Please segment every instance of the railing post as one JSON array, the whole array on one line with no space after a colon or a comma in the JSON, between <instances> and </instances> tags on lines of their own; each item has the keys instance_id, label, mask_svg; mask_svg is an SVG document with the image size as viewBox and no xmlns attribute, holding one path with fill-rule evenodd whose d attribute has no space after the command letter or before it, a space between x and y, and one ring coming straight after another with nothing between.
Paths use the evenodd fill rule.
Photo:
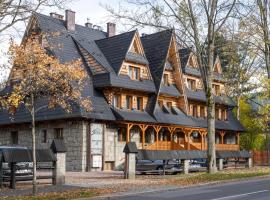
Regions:
<instances>
[{"instance_id":1,"label":"railing post","mask_svg":"<svg viewBox=\"0 0 270 200\"><path fill-rule=\"evenodd\" d=\"M0 153L0 188L4 187L3 186L3 160L2 153Z\"/></svg>"},{"instance_id":2,"label":"railing post","mask_svg":"<svg viewBox=\"0 0 270 200\"><path fill-rule=\"evenodd\" d=\"M11 169L10 176L10 188L12 189L16 189L16 163L12 162L10 168Z\"/></svg>"},{"instance_id":3,"label":"railing post","mask_svg":"<svg viewBox=\"0 0 270 200\"><path fill-rule=\"evenodd\" d=\"M189 172L189 160L181 160L183 168L183 172L184 174L188 174Z\"/></svg>"}]
</instances>

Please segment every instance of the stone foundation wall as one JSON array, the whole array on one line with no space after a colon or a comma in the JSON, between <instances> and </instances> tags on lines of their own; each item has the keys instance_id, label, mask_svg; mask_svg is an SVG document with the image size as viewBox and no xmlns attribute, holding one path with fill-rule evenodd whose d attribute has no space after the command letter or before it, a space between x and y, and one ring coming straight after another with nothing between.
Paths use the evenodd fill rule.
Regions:
<instances>
[{"instance_id":1,"label":"stone foundation wall","mask_svg":"<svg viewBox=\"0 0 270 200\"><path fill-rule=\"evenodd\" d=\"M67 171L86 171L87 145L87 140L88 122L82 121L57 121L59 122L41 123L36 124L36 147L40 149L45 148L49 148L52 142L55 137L55 128L63 128L63 138L67 148L66 161L67 161L66 166ZM13 125L10 127L0 128L0 145L11 145L11 131L18 131L18 145L22 146L26 146L30 148L32 147L32 141L31 130L29 125ZM47 130L47 139L46 143L43 143L43 130Z\"/></svg>"}]
</instances>

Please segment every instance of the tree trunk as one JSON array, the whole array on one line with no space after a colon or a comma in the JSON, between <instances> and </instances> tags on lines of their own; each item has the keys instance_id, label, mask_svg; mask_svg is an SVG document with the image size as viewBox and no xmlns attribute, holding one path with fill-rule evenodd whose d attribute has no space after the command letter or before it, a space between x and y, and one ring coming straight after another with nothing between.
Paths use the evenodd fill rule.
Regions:
<instances>
[{"instance_id":1,"label":"tree trunk","mask_svg":"<svg viewBox=\"0 0 270 200\"><path fill-rule=\"evenodd\" d=\"M32 125L32 149L33 165L33 183L32 181L33 188L33 192L32 190L33 195L36 195L37 191L36 173L36 143L35 126L35 105L34 105L35 103L33 93L31 96L31 109Z\"/></svg>"},{"instance_id":2,"label":"tree trunk","mask_svg":"<svg viewBox=\"0 0 270 200\"><path fill-rule=\"evenodd\" d=\"M214 18L217 6L217 2L218 1L215 0L211 1L211 9L210 14L208 20L207 51L207 60L208 58L207 67L207 79L206 77L207 82L206 91L207 113L207 127L208 135L207 139L208 143L207 158L208 156L208 173L212 174L217 172L216 163L216 158L215 137L215 109L214 96L212 90L213 75L214 61L214 48L215 50L214 43Z\"/></svg>"},{"instance_id":3,"label":"tree trunk","mask_svg":"<svg viewBox=\"0 0 270 200\"><path fill-rule=\"evenodd\" d=\"M266 69L267 71L268 79L270 79L270 46L268 24L268 9L269 5L268 1L257 0L257 4L259 8L261 21L261 27L263 31L263 39L264 45L265 63Z\"/></svg>"},{"instance_id":4,"label":"tree trunk","mask_svg":"<svg viewBox=\"0 0 270 200\"><path fill-rule=\"evenodd\" d=\"M237 98L237 119L240 120L240 105L241 95L238 95Z\"/></svg>"}]
</instances>

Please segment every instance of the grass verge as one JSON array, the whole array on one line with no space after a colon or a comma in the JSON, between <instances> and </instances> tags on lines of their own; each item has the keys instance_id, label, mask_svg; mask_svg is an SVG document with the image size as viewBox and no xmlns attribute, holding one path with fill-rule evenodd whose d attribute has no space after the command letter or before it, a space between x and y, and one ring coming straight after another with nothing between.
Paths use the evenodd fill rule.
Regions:
<instances>
[{"instance_id":1,"label":"grass verge","mask_svg":"<svg viewBox=\"0 0 270 200\"><path fill-rule=\"evenodd\" d=\"M30 196L14 197L0 198L0 200L4 199L7 200L61 200L68 200L82 198L88 198L96 196L104 195L108 195L113 193L129 191L133 187L141 188L142 190L146 188L150 188L153 183L162 189L164 185L170 185L182 187L187 186L194 186L199 184L210 183L217 183L232 180L239 180L251 178L256 177L261 177L270 176L270 168L267 167L263 168L241 169L226 170L215 174L199 173L194 173L187 175L178 175L161 177L156 179L149 177L145 177L146 184L149 181L149 185L145 184L143 185L136 184L136 181L142 180L143 177L134 180L134 183L128 182L123 184L117 184L117 179L115 185L118 186L112 188L108 187L99 189L83 189L75 190L60 192L48 193L40 194L34 197Z\"/></svg>"}]
</instances>

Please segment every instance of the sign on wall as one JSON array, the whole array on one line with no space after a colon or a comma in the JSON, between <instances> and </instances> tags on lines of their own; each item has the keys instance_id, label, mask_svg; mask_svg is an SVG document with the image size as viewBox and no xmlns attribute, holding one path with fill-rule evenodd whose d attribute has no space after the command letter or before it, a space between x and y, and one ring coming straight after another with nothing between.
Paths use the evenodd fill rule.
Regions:
<instances>
[{"instance_id":1,"label":"sign on wall","mask_svg":"<svg viewBox=\"0 0 270 200\"><path fill-rule=\"evenodd\" d=\"M91 147L92 163L92 167L97 168L103 167L102 166L102 151L103 143L102 145L103 139L103 125L101 124L92 123L91 126Z\"/></svg>"}]
</instances>

